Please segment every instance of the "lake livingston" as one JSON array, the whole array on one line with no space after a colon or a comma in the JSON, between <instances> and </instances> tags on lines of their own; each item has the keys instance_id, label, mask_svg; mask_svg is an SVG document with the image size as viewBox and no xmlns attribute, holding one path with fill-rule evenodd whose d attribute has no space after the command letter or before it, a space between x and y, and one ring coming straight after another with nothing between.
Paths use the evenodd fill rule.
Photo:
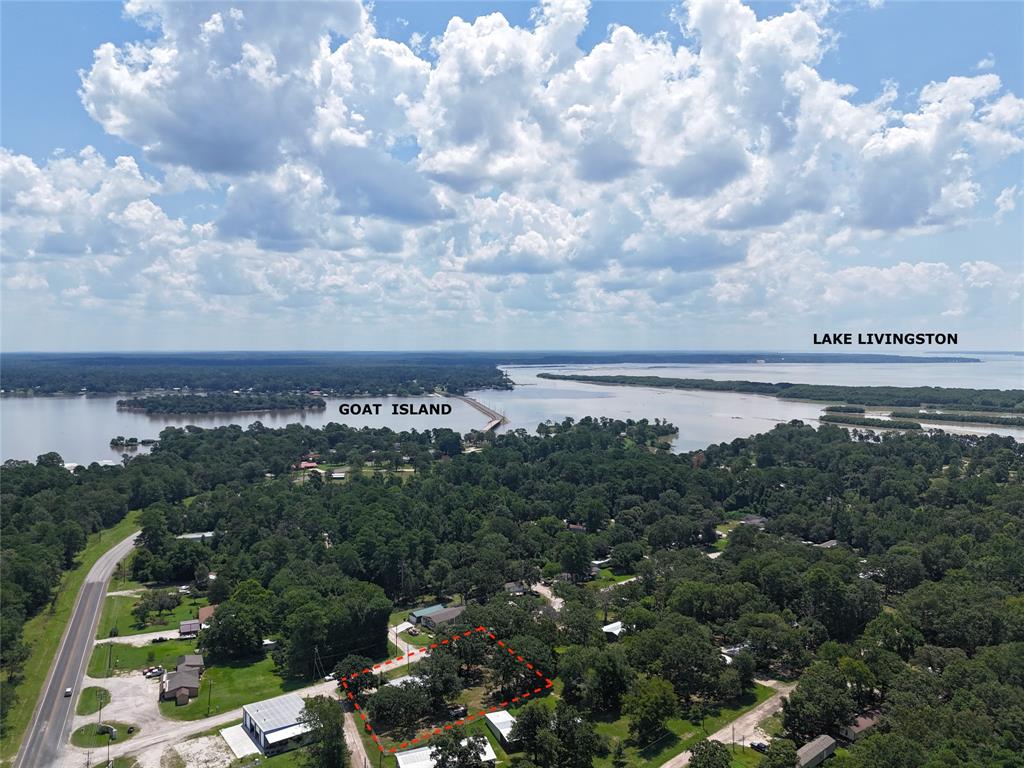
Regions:
<instances>
[{"instance_id":1,"label":"lake livingston","mask_svg":"<svg viewBox=\"0 0 1024 768\"><path fill-rule=\"evenodd\" d=\"M517 387L511 391L487 390L468 393L472 397L505 415L508 421L499 431L522 428L532 432L541 421L600 416L624 419L662 418L680 428L672 450L687 451L769 430L777 423L798 419L815 425L824 405L748 394L632 387L616 387L536 378L540 372L593 375L641 375L821 384L966 387L1007 389L1024 387L1024 357L978 355L983 363L945 364L778 363L768 364L634 364L543 366L503 366ZM112 436L155 438L166 425L209 427L260 422L273 428L296 422L317 428L331 422L405 430L447 427L463 433L483 427L487 418L465 403L449 398L453 413L445 416L404 416L392 414L390 403L437 403L437 398L367 398L385 404L379 415L340 416L338 406L359 398L328 398L325 411L156 415L116 410L116 397L59 396L55 397L5 397L0 400L0 460L30 459L49 451L57 451L69 464L119 460L122 452L108 447ZM1024 429L921 423L951 432L1010 435L1024 442Z\"/></svg>"}]
</instances>

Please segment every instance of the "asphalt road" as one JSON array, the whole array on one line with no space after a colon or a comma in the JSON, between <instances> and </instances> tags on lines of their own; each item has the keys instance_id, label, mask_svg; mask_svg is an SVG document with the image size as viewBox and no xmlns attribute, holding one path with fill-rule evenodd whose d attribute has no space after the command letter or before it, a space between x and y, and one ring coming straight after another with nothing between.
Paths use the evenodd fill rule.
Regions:
<instances>
[{"instance_id":1,"label":"asphalt road","mask_svg":"<svg viewBox=\"0 0 1024 768\"><path fill-rule=\"evenodd\" d=\"M86 576L57 654L51 668L25 738L14 762L14 768L53 768L58 765L58 755L69 737L70 724L80 691L81 682L92 650L96 629L106 593L106 586L117 565L132 548L137 533L117 544L100 557ZM73 692L71 697L64 697L64 689L71 687Z\"/></svg>"}]
</instances>

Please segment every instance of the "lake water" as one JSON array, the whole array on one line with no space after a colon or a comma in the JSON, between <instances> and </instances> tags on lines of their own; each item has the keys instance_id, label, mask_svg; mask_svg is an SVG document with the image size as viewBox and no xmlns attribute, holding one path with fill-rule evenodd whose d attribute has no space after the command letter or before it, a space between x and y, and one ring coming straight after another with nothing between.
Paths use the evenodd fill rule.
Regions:
<instances>
[{"instance_id":1,"label":"lake water","mask_svg":"<svg viewBox=\"0 0 1024 768\"><path fill-rule=\"evenodd\" d=\"M614 374L824 384L969 387L1007 389L1024 387L1024 358L986 356L979 364L875 364L635 365L514 366L505 368L517 387L510 391L489 390L470 393L474 398L504 414L509 421L501 430L524 428L532 433L540 422L597 415L623 419L663 418L680 428L672 448L681 452L766 431L778 423L796 419L816 424L823 405L745 394L616 387L536 378L540 372L610 375ZM399 416L391 414L391 403L438 403L438 398L369 398L369 402L384 402L380 415L340 416L337 406L356 399L328 399L325 411L167 416L116 410L116 397L74 397L0 398L0 459L30 459L49 451L59 452L66 462L119 461L122 451L108 447L112 436L155 438L166 425L212 427L235 423L246 426L258 420L270 428L298 422L315 428L331 422L405 430L447 427L463 433L483 427L488 418L465 403L451 399L452 413L446 416ZM1024 430L921 423L951 432L1005 434L1024 442Z\"/></svg>"}]
</instances>

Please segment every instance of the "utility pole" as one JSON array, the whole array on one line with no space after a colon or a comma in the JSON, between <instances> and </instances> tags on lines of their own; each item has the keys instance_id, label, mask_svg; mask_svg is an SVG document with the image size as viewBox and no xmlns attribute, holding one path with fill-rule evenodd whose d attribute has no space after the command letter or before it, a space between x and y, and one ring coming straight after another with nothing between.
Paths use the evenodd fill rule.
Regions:
<instances>
[{"instance_id":1,"label":"utility pole","mask_svg":"<svg viewBox=\"0 0 1024 768\"><path fill-rule=\"evenodd\" d=\"M107 675L110 676L111 671L112 653L112 649L113 643L108 641L107 645L108 649L108 658L107 671Z\"/></svg>"},{"instance_id":2,"label":"utility pole","mask_svg":"<svg viewBox=\"0 0 1024 768\"><path fill-rule=\"evenodd\" d=\"M212 695L213 682L212 679L208 679L208 699L207 716L211 715L210 714Z\"/></svg>"}]
</instances>

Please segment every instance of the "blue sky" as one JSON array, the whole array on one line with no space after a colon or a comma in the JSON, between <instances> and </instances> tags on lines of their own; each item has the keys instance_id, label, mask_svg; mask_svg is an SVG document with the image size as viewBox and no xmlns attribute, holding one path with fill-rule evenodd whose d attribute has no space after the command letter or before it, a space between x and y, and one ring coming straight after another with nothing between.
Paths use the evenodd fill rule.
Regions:
<instances>
[{"instance_id":1,"label":"blue sky","mask_svg":"<svg viewBox=\"0 0 1024 768\"><path fill-rule=\"evenodd\" d=\"M0 8L0 143L3 147L2 338L3 349L382 348L806 348L815 330L958 330L966 348L1022 348L1024 83L1024 4L1009 2L740 4L738 0L608 3L381 2L374 5L138 2L127 3L4 3Z\"/></svg>"}]
</instances>

